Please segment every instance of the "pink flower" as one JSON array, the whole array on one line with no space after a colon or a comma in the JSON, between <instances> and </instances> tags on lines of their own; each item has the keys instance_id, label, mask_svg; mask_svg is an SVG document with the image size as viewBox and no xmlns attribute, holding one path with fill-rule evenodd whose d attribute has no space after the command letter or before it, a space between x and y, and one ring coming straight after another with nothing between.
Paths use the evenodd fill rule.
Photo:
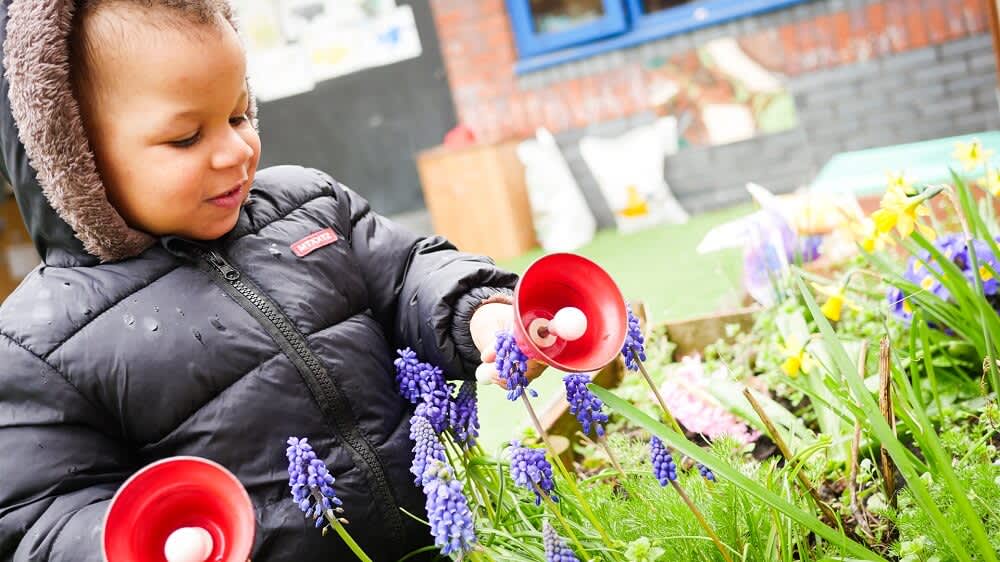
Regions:
<instances>
[{"instance_id":1,"label":"pink flower","mask_svg":"<svg viewBox=\"0 0 1000 562\"><path fill-rule=\"evenodd\" d=\"M719 404L706 389L714 379L721 379L726 375L722 371L712 374L705 373L703 361L698 357L685 357L677 368L669 372L667 379L661 386L660 390L671 413L689 431L701 434L713 440L721 436L728 435L745 444L752 442L760 436L759 432L751 430L746 424Z\"/></svg>"}]
</instances>

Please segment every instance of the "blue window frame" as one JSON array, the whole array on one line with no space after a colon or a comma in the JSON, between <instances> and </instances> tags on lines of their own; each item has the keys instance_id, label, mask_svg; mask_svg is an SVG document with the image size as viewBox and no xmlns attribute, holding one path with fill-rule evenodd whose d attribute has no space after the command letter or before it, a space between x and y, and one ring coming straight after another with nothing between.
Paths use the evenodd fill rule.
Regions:
<instances>
[{"instance_id":1,"label":"blue window frame","mask_svg":"<svg viewBox=\"0 0 1000 562\"><path fill-rule=\"evenodd\" d=\"M602 0L603 16L593 20L558 31L539 31L536 26L530 0L506 0L520 56L525 57L544 53L622 33L629 27L625 7L621 0Z\"/></svg>"},{"instance_id":2,"label":"blue window frame","mask_svg":"<svg viewBox=\"0 0 1000 562\"><path fill-rule=\"evenodd\" d=\"M515 67L516 72L524 73L618 49L630 47L644 42L709 26L750 15L782 8L809 0L696 0L674 7L645 13L643 0L602 0L604 16L564 30L548 32L536 30L535 16L532 12L531 0L506 0L520 60Z\"/></svg>"}]
</instances>

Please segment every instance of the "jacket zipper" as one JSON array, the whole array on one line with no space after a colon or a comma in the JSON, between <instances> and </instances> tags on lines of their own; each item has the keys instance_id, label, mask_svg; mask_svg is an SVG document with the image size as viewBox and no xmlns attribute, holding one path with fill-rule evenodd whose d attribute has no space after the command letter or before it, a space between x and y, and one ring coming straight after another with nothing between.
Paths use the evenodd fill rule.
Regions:
<instances>
[{"instance_id":1,"label":"jacket zipper","mask_svg":"<svg viewBox=\"0 0 1000 562\"><path fill-rule=\"evenodd\" d=\"M339 441L347 445L356 465L367 469L373 494L379 501L390 529L401 543L403 536L403 520L395 501L384 468L373 447L361 433L355 422L347 400L314 352L309 347L305 338L294 326L275 302L261 290L243 278L239 270L230 264L218 251L202 251L202 257L211 268L204 268L224 283L219 283L227 293L260 322L300 373L327 419L333 421L334 429Z\"/></svg>"}]
</instances>

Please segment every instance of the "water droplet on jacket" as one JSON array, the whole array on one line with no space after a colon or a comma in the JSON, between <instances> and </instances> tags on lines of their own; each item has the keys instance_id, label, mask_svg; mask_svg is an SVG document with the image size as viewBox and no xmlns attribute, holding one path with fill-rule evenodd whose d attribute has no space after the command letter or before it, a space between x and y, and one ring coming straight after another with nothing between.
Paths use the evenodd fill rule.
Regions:
<instances>
[{"instance_id":1,"label":"water droplet on jacket","mask_svg":"<svg viewBox=\"0 0 1000 562\"><path fill-rule=\"evenodd\" d=\"M160 310L158 306L154 306L154 308L153 306L154 312L158 313Z\"/></svg>"},{"instance_id":2,"label":"water droplet on jacket","mask_svg":"<svg viewBox=\"0 0 1000 562\"><path fill-rule=\"evenodd\" d=\"M223 324L217 316L213 316L210 320L210 324L215 328L220 331L225 331L226 329L225 325Z\"/></svg>"},{"instance_id":3,"label":"water droplet on jacket","mask_svg":"<svg viewBox=\"0 0 1000 562\"><path fill-rule=\"evenodd\" d=\"M70 466L67 470L67 473L72 474L73 474L77 473L78 469L78 468L74 466Z\"/></svg>"},{"instance_id":4,"label":"water droplet on jacket","mask_svg":"<svg viewBox=\"0 0 1000 562\"><path fill-rule=\"evenodd\" d=\"M83 315L88 315L92 314L92 310L89 308L84 308L82 311Z\"/></svg>"},{"instance_id":5,"label":"water droplet on jacket","mask_svg":"<svg viewBox=\"0 0 1000 562\"><path fill-rule=\"evenodd\" d=\"M192 328L192 333L194 337L199 343L204 344L202 334L196 329Z\"/></svg>"},{"instance_id":6,"label":"water droplet on jacket","mask_svg":"<svg viewBox=\"0 0 1000 562\"><path fill-rule=\"evenodd\" d=\"M158 324L156 320L152 318L144 318L143 324L146 329L152 332L156 332L158 329Z\"/></svg>"},{"instance_id":7,"label":"water droplet on jacket","mask_svg":"<svg viewBox=\"0 0 1000 562\"><path fill-rule=\"evenodd\" d=\"M273 243L269 246L268 250L271 255L275 257L279 257L283 256L281 251L276 244Z\"/></svg>"},{"instance_id":8,"label":"water droplet on jacket","mask_svg":"<svg viewBox=\"0 0 1000 562\"><path fill-rule=\"evenodd\" d=\"M136 320L134 316L130 314L126 313L123 317L123 319L126 325L130 328L134 327L136 322Z\"/></svg>"},{"instance_id":9,"label":"water droplet on jacket","mask_svg":"<svg viewBox=\"0 0 1000 562\"><path fill-rule=\"evenodd\" d=\"M39 442L37 443L36 443L38 448L43 449L45 448L44 444L40 442Z\"/></svg>"},{"instance_id":10,"label":"water droplet on jacket","mask_svg":"<svg viewBox=\"0 0 1000 562\"><path fill-rule=\"evenodd\" d=\"M64 282L63 285L64 289L68 289L71 288L71 284L68 282Z\"/></svg>"},{"instance_id":11,"label":"water droplet on jacket","mask_svg":"<svg viewBox=\"0 0 1000 562\"><path fill-rule=\"evenodd\" d=\"M176 308L177 313L182 317L184 317L184 313L182 309L178 307L179 308Z\"/></svg>"}]
</instances>

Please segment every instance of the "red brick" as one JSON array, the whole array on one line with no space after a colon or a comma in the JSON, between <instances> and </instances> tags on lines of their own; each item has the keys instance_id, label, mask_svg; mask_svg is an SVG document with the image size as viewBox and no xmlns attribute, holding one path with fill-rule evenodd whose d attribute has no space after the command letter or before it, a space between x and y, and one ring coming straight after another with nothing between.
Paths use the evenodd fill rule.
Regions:
<instances>
[{"instance_id":1,"label":"red brick","mask_svg":"<svg viewBox=\"0 0 1000 562\"><path fill-rule=\"evenodd\" d=\"M874 56L882 56L892 51L890 36L887 27L885 4L879 3L873 3L866 6L866 12L868 39L870 42Z\"/></svg>"},{"instance_id":2,"label":"red brick","mask_svg":"<svg viewBox=\"0 0 1000 562\"><path fill-rule=\"evenodd\" d=\"M954 40L966 36L968 32L965 24L963 0L944 0L944 9L948 32L948 40Z\"/></svg>"},{"instance_id":3,"label":"red brick","mask_svg":"<svg viewBox=\"0 0 1000 562\"><path fill-rule=\"evenodd\" d=\"M873 54L873 43L869 33L869 29L866 10L863 8L854 8L848 12L850 24L850 47L853 53L853 57L855 61L863 61L872 58Z\"/></svg>"},{"instance_id":4,"label":"red brick","mask_svg":"<svg viewBox=\"0 0 1000 562\"><path fill-rule=\"evenodd\" d=\"M993 0L964 0L963 5L963 13L966 27L971 34L976 34L985 32L989 30L989 12L987 2Z\"/></svg>"},{"instance_id":5,"label":"red brick","mask_svg":"<svg viewBox=\"0 0 1000 562\"><path fill-rule=\"evenodd\" d=\"M938 44L947 40L948 34L948 26L944 11L943 0L925 0L924 13L928 31L929 40L931 44Z\"/></svg>"},{"instance_id":6,"label":"red brick","mask_svg":"<svg viewBox=\"0 0 1000 562\"><path fill-rule=\"evenodd\" d=\"M909 39L906 27L906 0L885 0L885 11L887 34L889 38L892 51L897 53L905 51L910 49L909 43Z\"/></svg>"},{"instance_id":7,"label":"red brick","mask_svg":"<svg viewBox=\"0 0 1000 562\"><path fill-rule=\"evenodd\" d=\"M903 17L905 22L908 47L911 49L918 49L927 46L929 42L928 31L923 10L923 4L922 0L903 0L902 5Z\"/></svg>"},{"instance_id":8,"label":"red brick","mask_svg":"<svg viewBox=\"0 0 1000 562\"><path fill-rule=\"evenodd\" d=\"M793 76L801 73L802 69L799 54L799 37L797 27L793 25L784 25L778 30L781 47L784 53L785 73Z\"/></svg>"},{"instance_id":9,"label":"red brick","mask_svg":"<svg viewBox=\"0 0 1000 562\"><path fill-rule=\"evenodd\" d=\"M836 57L836 64L848 64L854 61L854 52L851 48L850 19L848 13L843 10L832 15L833 41Z\"/></svg>"},{"instance_id":10,"label":"red brick","mask_svg":"<svg viewBox=\"0 0 1000 562\"><path fill-rule=\"evenodd\" d=\"M834 25L833 14L821 16L816 18L814 27L816 35L818 61L821 68L826 68L839 64L839 58L836 43L836 31Z\"/></svg>"}]
</instances>

